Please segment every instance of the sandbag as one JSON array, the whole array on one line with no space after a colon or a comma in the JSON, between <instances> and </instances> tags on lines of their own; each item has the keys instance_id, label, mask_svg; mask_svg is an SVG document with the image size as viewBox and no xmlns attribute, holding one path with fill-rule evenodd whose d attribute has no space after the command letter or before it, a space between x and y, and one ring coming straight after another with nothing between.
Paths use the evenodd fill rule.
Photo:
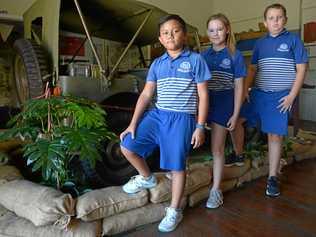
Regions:
<instances>
[{"instance_id":1,"label":"sandbag","mask_svg":"<svg viewBox=\"0 0 316 237\"><path fill-rule=\"evenodd\" d=\"M0 217L6 214L9 210L8 210L1 205L0 206Z\"/></svg>"},{"instance_id":2,"label":"sandbag","mask_svg":"<svg viewBox=\"0 0 316 237\"><path fill-rule=\"evenodd\" d=\"M209 196L209 192L212 185L208 186L205 186L199 189L192 193L188 196L188 205L191 207L193 207L198 203L203 200L206 200ZM223 180L220 185L220 188L223 193L232 189L237 186L238 179L233 179L229 180Z\"/></svg>"},{"instance_id":3,"label":"sandbag","mask_svg":"<svg viewBox=\"0 0 316 237\"><path fill-rule=\"evenodd\" d=\"M0 144L0 151L5 152L5 153L13 150L16 149L22 145L24 143L21 140L17 139L13 139L11 140L5 141L1 141Z\"/></svg>"},{"instance_id":4,"label":"sandbag","mask_svg":"<svg viewBox=\"0 0 316 237\"><path fill-rule=\"evenodd\" d=\"M211 179L211 175L210 168L208 167L201 167L194 169L190 169L188 173L187 174L185 187L184 192L184 196L188 195L201 187L209 185ZM171 199L171 180L166 177L166 173L155 173L158 182L156 187L149 190L150 196L150 201L153 203L159 203L167 201Z\"/></svg>"},{"instance_id":5,"label":"sandbag","mask_svg":"<svg viewBox=\"0 0 316 237\"><path fill-rule=\"evenodd\" d=\"M188 203L189 207L194 207L195 205L203 200L206 200L208 198L209 194L209 190L210 190L209 186L205 186L190 194L188 198Z\"/></svg>"},{"instance_id":6,"label":"sandbag","mask_svg":"<svg viewBox=\"0 0 316 237\"><path fill-rule=\"evenodd\" d=\"M192 193L202 187L207 186L210 184L212 175L211 176L211 171L210 167L200 167L202 168L191 169L189 172L189 174L186 180L185 190L184 191L184 195L188 195Z\"/></svg>"},{"instance_id":7,"label":"sandbag","mask_svg":"<svg viewBox=\"0 0 316 237\"><path fill-rule=\"evenodd\" d=\"M307 159L313 158L316 157L316 144L312 144L314 145L308 145L309 149L308 149L305 151L300 153L296 152L295 151L295 155L293 157L295 161L301 161Z\"/></svg>"},{"instance_id":8,"label":"sandbag","mask_svg":"<svg viewBox=\"0 0 316 237\"><path fill-rule=\"evenodd\" d=\"M232 189L236 187L238 180L239 179L236 178L228 180L223 180L220 185L220 189L223 193Z\"/></svg>"},{"instance_id":9,"label":"sandbag","mask_svg":"<svg viewBox=\"0 0 316 237\"><path fill-rule=\"evenodd\" d=\"M269 171L269 165L263 165L265 166L261 166L258 168L253 168L250 170L251 174L251 179L253 180L258 178L261 177L268 175Z\"/></svg>"},{"instance_id":10,"label":"sandbag","mask_svg":"<svg viewBox=\"0 0 316 237\"><path fill-rule=\"evenodd\" d=\"M62 230L56 226L52 225L48 225L37 227L31 222L23 218L16 216L13 212L9 212L5 215L0 217L0 236L4 236L17 237L15 236L22 237L101 237L102 228L102 224L101 220L92 222L84 222L77 219L72 219L67 229Z\"/></svg>"},{"instance_id":11,"label":"sandbag","mask_svg":"<svg viewBox=\"0 0 316 237\"><path fill-rule=\"evenodd\" d=\"M94 190L83 195L78 197L77 201L76 210L77 217L85 221L90 221L99 219L107 217L132 209L146 205L148 202L148 190L143 190L135 194L127 194L123 191L121 186L114 186L101 189Z\"/></svg>"},{"instance_id":12,"label":"sandbag","mask_svg":"<svg viewBox=\"0 0 316 237\"><path fill-rule=\"evenodd\" d=\"M70 194L65 194L55 189L30 182L26 180L15 180L10 182L0 185L0 204L14 213L31 221L35 226L39 226L57 223L60 227L64 228L68 225L71 216L75 215L75 201Z\"/></svg>"},{"instance_id":13,"label":"sandbag","mask_svg":"<svg viewBox=\"0 0 316 237\"><path fill-rule=\"evenodd\" d=\"M263 157L265 158L261 157L263 158L255 158L251 160L251 167L258 169L260 167L264 165L269 163L268 160L267 156ZM266 161L268 162L265 162Z\"/></svg>"},{"instance_id":14,"label":"sandbag","mask_svg":"<svg viewBox=\"0 0 316 237\"><path fill-rule=\"evenodd\" d=\"M155 188L149 189L149 194L150 202L155 203L160 203L165 202L171 199L171 179L170 179L166 177L166 173L155 173L155 175L157 180L157 184Z\"/></svg>"},{"instance_id":15,"label":"sandbag","mask_svg":"<svg viewBox=\"0 0 316 237\"><path fill-rule=\"evenodd\" d=\"M292 151L288 153L291 155L298 155L303 154L307 152L315 146L311 143L301 144L297 142L294 142L291 147L292 147Z\"/></svg>"},{"instance_id":16,"label":"sandbag","mask_svg":"<svg viewBox=\"0 0 316 237\"><path fill-rule=\"evenodd\" d=\"M251 170L248 170L246 173L241 176L242 177L237 178L237 182L236 186L239 187L243 185L244 183L249 182L252 180Z\"/></svg>"},{"instance_id":17,"label":"sandbag","mask_svg":"<svg viewBox=\"0 0 316 237\"><path fill-rule=\"evenodd\" d=\"M206 167L210 167L209 168L213 166L213 161L211 160L200 162L194 162L189 160L187 167L187 171L193 170Z\"/></svg>"},{"instance_id":18,"label":"sandbag","mask_svg":"<svg viewBox=\"0 0 316 237\"><path fill-rule=\"evenodd\" d=\"M224 167L223 172L223 180L229 180L240 177L244 174L250 169L251 165L251 161L248 159L246 159L245 162L246 163L242 166L238 166Z\"/></svg>"},{"instance_id":19,"label":"sandbag","mask_svg":"<svg viewBox=\"0 0 316 237\"><path fill-rule=\"evenodd\" d=\"M316 140L316 132L308 131L300 129L299 130L296 136L297 137L309 140Z\"/></svg>"},{"instance_id":20,"label":"sandbag","mask_svg":"<svg viewBox=\"0 0 316 237\"><path fill-rule=\"evenodd\" d=\"M19 170L14 166L7 165L3 165L1 166L0 167L0 185L10 181L21 179L24 179Z\"/></svg>"},{"instance_id":21,"label":"sandbag","mask_svg":"<svg viewBox=\"0 0 316 237\"><path fill-rule=\"evenodd\" d=\"M153 204L149 204L140 208L138 208L103 219L103 235L112 235L120 233L131 230L143 225L159 221L163 218L165 213L165 208L170 204L165 202L166 203Z\"/></svg>"}]
</instances>

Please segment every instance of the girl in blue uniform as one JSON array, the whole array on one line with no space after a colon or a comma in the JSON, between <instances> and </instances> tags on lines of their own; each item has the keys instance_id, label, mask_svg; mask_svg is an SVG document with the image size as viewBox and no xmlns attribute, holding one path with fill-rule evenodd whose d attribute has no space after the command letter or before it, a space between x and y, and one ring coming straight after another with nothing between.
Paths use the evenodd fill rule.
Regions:
<instances>
[{"instance_id":1,"label":"girl in blue uniform","mask_svg":"<svg viewBox=\"0 0 316 237\"><path fill-rule=\"evenodd\" d=\"M269 32L266 35L256 41L250 66L245 88L247 94L249 86L253 83L249 98L249 103L242 107L241 117L247 118L247 125L254 126L259 122L262 131L268 134L269 175L266 190L266 195L273 197L280 196L280 190L277 176L281 155L283 136L287 134L290 111L302 85L305 76L306 66L308 60L306 51L302 42L297 35L289 32L284 28L287 21L286 8L280 4L272 4L265 9L264 14L264 23Z\"/></svg>"},{"instance_id":2,"label":"girl in blue uniform","mask_svg":"<svg viewBox=\"0 0 316 237\"><path fill-rule=\"evenodd\" d=\"M230 23L226 16L222 14L217 14L210 17L207 22L207 32L209 39L212 44L212 47L203 52L202 55L207 63L212 75L212 80L208 81L209 97L209 112L208 121L211 125L212 130L211 141L211 148L214 161L213 166L213 183L206 206L208 208L216 208L223 204L223 198L220 186L225 159L224 154L226 136L228 131L233 131L236 125L242 101L243 87L243 78L247 74L245 64L242 55L235 47L235 40Z\"/></svg>"},{"instance_id":3,"label":"girl in blue uniform","mask_svg":"<svg viewBox=\"0 0 316 237\"><path fill-rule=\"evenodd\" d=\"M204 133L203 129L207 118L208 100L207 81L211 76L204 60L199 54L190 51L183 46L186 41L186 28L184 20L176 15L168 15L159 21L159 40L167 52L153 62L148 72L146 84L138 100L130 125L120 136L122 153L137 170L139 174L122 187L126 193L135 193L141 190L155 187L157 183L155 176L151 173L144 159L158 146L160 150L160 168L172 171L172 198L170 206L166 210L166 215L160 223L158 229L163 232L168 232L174 230L182 219L182 212L179 207L183 192L185 181L185 167L186 159L192 144L195 149L204 142ZM157 89L157 97L156 108L144 113Z\"/></svg>"}]
</instances>

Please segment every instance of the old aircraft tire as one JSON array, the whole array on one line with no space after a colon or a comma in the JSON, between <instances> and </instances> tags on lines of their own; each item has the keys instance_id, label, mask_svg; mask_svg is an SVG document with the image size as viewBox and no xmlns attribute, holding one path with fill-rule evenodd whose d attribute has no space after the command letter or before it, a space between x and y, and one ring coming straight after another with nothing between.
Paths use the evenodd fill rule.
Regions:
<instances>
[{"instance_id":1,"label":"old aircraft tire","mask_svg":"<svg viewBox=\"0 0 316 237\"><path fill-rule=\"evenodd\" d=\"M44 51L40 45L31 40L23 39L17 39L14 44L14 48L16 52L16 55L13 63L15 83L17 96L20 104L24 103L28 99L32 98L37 97L43 94L45 88L45 84L48 80L49 70L49 66L47 57Z\"/></svg>"},{"instance_id":2,"label":"old aircraft tire","mask_svg":"<svg viewBox=\"0 0 316 237\"><path fill-rule=\"evenodd\" d=\"M120 151L120 145L118 141L110 141L105 143L105 154L102 161L97 163L96 168L96 172L106 181L108 181L112 184L121 185L128 181L130 177L137 174L136 170L123 156ZM111 112L110 116L108 113L108 126L113 129L114 132L119 135L128 125L132 117L132 112L126 111ZM146 159L146 161L149 167L154 170L159 166L159 154L156 150L151 156Z\"/></svg>"},{"instance_id":3,"label":"old aircraft tire","mask_svg":"<svg viewBox=\"0 0 316 237\"><path fill-rule=\"evenodd\" d=\"M111 185L123 185L129 178L137 173L135 169L120 153L120 146L119 141L106 141L104 145L105 154L102 155L103 159L97 162L95 169L94 169L87 163L81 164L83 173L90 184L93 188ZM107 124L111 131L118 135L128 126L132 117L133 111L129 111L109 108L111 109L106 109L107 115ZM133 108L136 104L138 96L139 95L127 92L125 93L121 93L113 96L107 100L101 103L103 105L116 106L128 108ZM159 166L159 151L155 151L151 156L146 159L147 163L152 170L157 170Z\"/></svg>"}]
</instances>

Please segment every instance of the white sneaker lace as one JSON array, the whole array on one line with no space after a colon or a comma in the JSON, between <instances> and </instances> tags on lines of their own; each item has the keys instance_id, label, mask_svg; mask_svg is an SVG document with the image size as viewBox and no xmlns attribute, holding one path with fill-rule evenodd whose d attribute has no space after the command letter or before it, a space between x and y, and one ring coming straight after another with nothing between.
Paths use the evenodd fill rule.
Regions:
<instances>
[{"instance_id":1,"label":"white sneaker lace","mask_svg":"<svg viewBox=\"0 0 316 237\"><path fill-rule=\"evenodd\" d=\"M136 175L132 177L131 177L129 182L131 185L135 185L137 187L141 187L142 186L140 182L141 177L139 176L141 175Z\"/></svg>"},{"instance_id":2,"label":"white sneaker lace","mask_svg":"<svg viewBox=\"0 0 316 237\"><path fill-rule=\"evenodd\" d=\"M165 215L166 221L175 223L177 219L177 215L176 213L172 213L170 209L167 207L166 208L166 217Z\"/></svg>"},{"instance_id":3,"label":"white sneaker lace","mask_svg":"<svg viewBox=\"0 0 316 237\"><path fill-rule=\"evenodd\" d=\"M222 202L222 196L220 192L218 191L211 191L210 200L210 201L214 203L214 202L218 204L221 204Z\"/></svg>"}]
</instances>

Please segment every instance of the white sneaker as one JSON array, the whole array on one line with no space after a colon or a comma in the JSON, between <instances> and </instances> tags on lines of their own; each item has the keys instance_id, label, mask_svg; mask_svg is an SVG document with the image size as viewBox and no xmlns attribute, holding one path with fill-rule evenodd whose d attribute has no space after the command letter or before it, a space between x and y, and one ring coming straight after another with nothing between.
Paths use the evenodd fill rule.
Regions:
<instances>
[{"instance_id":1,"label":"white sneaker","mask_svg":"<svg viewBox=\"0 0 316 237\"><path fill-rule=\"evenodd\" d=\"M219 190L210 190L209 198L208 199L206 205L207 208L212 208L210 209L218 208L219 206L223 204L223 196L221 191Z\"/></svg>"},{"instance_id":2,"label":"white sneaker","mask_svg":"<svg viewBox=\"0 0 316 237\"><path fill-rule=\"evenodd\" d=\"M166 210L166 214L165 216L160 223L158 227L158 230L162 232L170 232L176 229L177 226L181 221L183 217L181 209L177 211L175 208L167 207Z\"/></svg>"},{"instance_id":3,"label":"white sneaker","mask_svg":"<svg viewBox=\"0 0 316 237\"><path fill-rule=\"evenodd\" d=\"M155 176L153 175L151 175L151 177L147 179L140 175L135 175L137 176L134 176L122 187L123 191L129 194L133 194L145 189L152 188L156 186L157 185L157 181Z\"/></svg>"}]
</instances>

